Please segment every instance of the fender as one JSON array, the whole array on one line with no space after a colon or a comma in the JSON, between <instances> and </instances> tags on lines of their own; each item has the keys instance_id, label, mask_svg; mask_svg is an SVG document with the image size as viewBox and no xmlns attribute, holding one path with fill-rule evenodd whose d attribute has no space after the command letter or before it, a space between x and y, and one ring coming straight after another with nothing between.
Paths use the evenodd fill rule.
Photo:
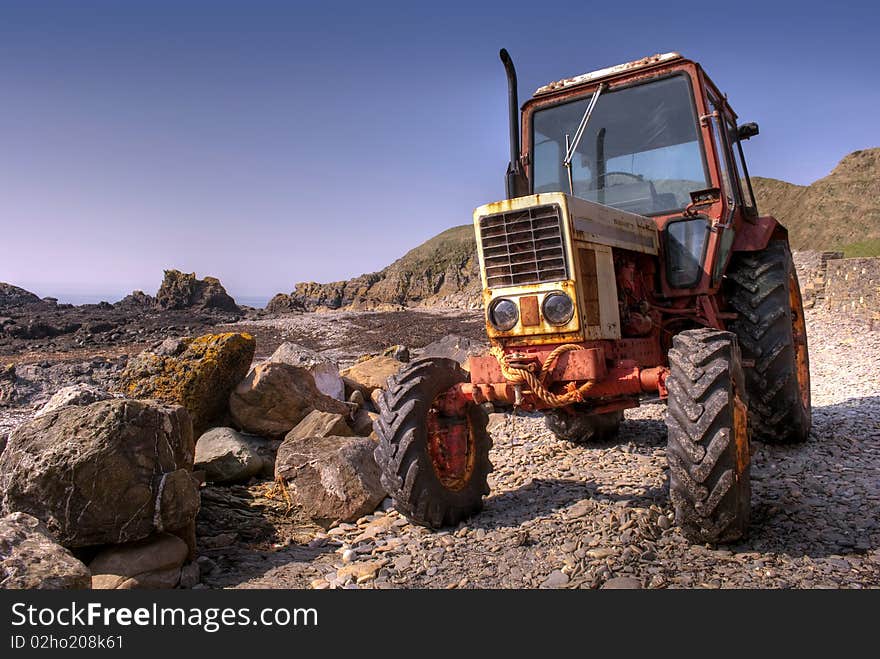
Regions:
<instances>
[{"instance_id":1,"label":"fender","mask_svg":"<svg viewBox=\"0 0 880 659\"><path fill-rule=\"evenodd\" d=\"M787 229L771 216L761 216L752 224L743 222L736 233L732 247L732 251L759 251L765 248L771 239L784 240L787 244L788 240Z\"/></svg>"}]
</instances>

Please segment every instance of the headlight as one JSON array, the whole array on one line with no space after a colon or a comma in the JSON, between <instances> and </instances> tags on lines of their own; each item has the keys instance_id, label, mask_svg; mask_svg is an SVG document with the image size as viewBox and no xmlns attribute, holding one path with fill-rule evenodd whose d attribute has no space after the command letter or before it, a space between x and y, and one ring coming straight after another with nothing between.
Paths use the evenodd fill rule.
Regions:
<instances>
[{"instance_id":1,"label":"headlight","mask_svg":"<svg viewBox=\"0 0 880 659\"><path fill-rule=\"evenodd\" d=\"M494 301L489 308L489 319L492 325L499 331L507 331L513 328L517 323L519 314L517 304L511 300L502 298Z\"/></svg>"},{"instance_id":2,"label":"headlight","mask_svg":"<svg viewBox=\"0 0 880 659\"><path fill-rule=\"evenodd\" d=\"M572 300L567 294L558 292L548 294L544 299L543 304L543 315L549 322L555 325L567 325L572 318L574 312L574 308Z\"/></svg>"}]
</instances>

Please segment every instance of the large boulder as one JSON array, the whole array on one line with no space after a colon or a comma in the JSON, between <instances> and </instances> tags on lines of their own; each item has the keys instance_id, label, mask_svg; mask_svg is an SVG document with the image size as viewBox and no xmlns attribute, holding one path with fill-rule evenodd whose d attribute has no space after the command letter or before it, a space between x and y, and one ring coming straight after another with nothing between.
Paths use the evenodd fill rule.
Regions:
<instances>
[{"instance_id":1,"label":"large boulder","mask_svg":"<svg viewBox=\"0 0 880 659\"><path fill-rule=\"evenodd\" d=\"M92 583L89 569L66 549L54 541L46 527L36 518L23 512L14 512L0 519L0 589L88 589Z\"/></svg>"},{"instance_id":2,"label":"large boulder","mask_svg":"<svg viewBox=\"0 0 880 659\"><path fill-rule=\"evenodd\" d=\"M242 431L269 438L282 438L313 410L344 414L348 414L349 408L346 404L323 394L318 390L310 373L305 369L281 363L266 362L256 366L229 396L229 407L233 421Z\"/></svg>"},{"instance_id":3,"label":"large boulder","mask_svg":"<svg viewBox=\"0 0 880 659\"><path fill-rule=\"evenodd\" d=\"M279 442L243 434L229 427L217 427L209 430L197 439L196 445L194 469L204 471L206 481L218 483L230 483L244 481L263 473L272 474L274 463L274 455Z\"/></svg>"},{"instance_id":4,"label":"large boulder","mask_svg":"<svg viewBox=\"0 0 880 659\"><path fill-rule=\"evenodd\" d=\"M243 313L234 300L226 291L219 280L213 277L206 277L202 280L198 280L195 273L184 273L173 269L164 271L164 279L155 297L154 304L161 309L216 309L239 314Z\"/></svg>"},{"instance_id":5,"label":"large boulder","mask_svg":"<svg viewBox=\"0 0 880 659\"><path fill-rule=\"evenodd\" d=\"M287 364L307 369L312 376L318 390L326 395L339 400L345 400L344 384L340 375L338 365L322 356L318 353L295 343L285 342L279 346L267 361Z\"/></svg>"},{"instance_id":6,"label":"large boulder","mask_svg":"<svg viewBox=\"0 0 880 659\"><path fill-rule=\"evenodd\" d=\"M104 390L96 386L84 383L80 383L64 387L56 392L43 406L35 415L35 417L40 417L58 409L69 406L83 406L111 398L110 394Z\"/></svg>"},{"instance_id":7,"label":"large boulder","mask_svg":"<svg viewBox=\"0 0 880 659\"><path fill-rule=\"evenodd\" d=\"M188 545L177 537L166 532L140 541L108 547L99 552L88 566L92 574L91 583L93 589L165 589L175 587L180 580L181 569L188 555Z\"/></svg>"},{"instance_id":8,"label":"large boulder","mask_svg":"<svg viewBox=\"0 0 880 659\"><path fill-rule=\"evenodd\" d=\"M377 356L359 362L341 372L342 376L351 389L359 389L368 397L375 389L384 389L388 378L398 373L405 364L400 361L388 356Z\"/></svg>"},{"instance_id":9,"label":"large boulder","mask_svg":"<svg viewBox=\"0 0 880 659\"><path fill-rule=\"evenodd\" d=\"M198 486L191 476L194 448L191 423L185 408L153 401L107 400L84 407L65 407L23 424L11 433L6 450L0 456L0 513L25 512L41 520L61 544L69 548L130 542L166 530L176 533L185 533L192 528L199 505Z\"/></svg>"},{"instance_id":10,"label":"large boulder","mask_svg":"<svg viewBox=\"0 0 880 659\"><path fill-rule=\"evenodd\" d=\"M129 361L121 376L119 388L129 398L152 399L182 405L190 414L196 436L222 418L226 411L230 393L245 376L253 359L256 343L251 335L244 333L207 334L198 338L168 339L153 350L144 351Z\"/></svg>"},{"instance_id":11,"label":"large boulder","mask_svg":"<svg viewBox=\"0 0 880 659\"><path fill-rule=\"evenodd\" d=\"M373 457L375 443L369 438L327 436L285 440L279 448L275 468L276 478L284 479L295 501L302 507L303 511L317 523L327 527L339 522L350 522L374 511L387 494L380 482L380 471Z\"/></svg>"}]
</instances>

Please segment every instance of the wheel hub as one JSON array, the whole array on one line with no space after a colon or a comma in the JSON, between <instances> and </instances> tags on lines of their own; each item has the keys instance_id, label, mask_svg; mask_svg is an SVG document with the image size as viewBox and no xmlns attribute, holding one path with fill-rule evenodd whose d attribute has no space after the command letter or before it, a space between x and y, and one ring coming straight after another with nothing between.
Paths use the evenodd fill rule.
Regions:
<instances>
[{"instance_id":1,"label":"wheel hub","mask_svg":"<svg viewBox=\"0 0 880 659\"><path fill-rule=\"evenodd\" d=\"M433 407L429 412L427 420L428 451L435 473L442 484L449 490L461 490L467 485L473 472L475 454L469 421L466 417L444 417Z\"/></svg>"}]
</instances>

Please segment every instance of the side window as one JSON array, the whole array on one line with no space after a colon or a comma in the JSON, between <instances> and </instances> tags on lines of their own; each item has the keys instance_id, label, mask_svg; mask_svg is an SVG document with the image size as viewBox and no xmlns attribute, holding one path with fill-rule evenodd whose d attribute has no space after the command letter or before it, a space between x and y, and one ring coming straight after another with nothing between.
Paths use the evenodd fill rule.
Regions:
<instances>
[{"instance_id":1,"label":"side window","mask_svg":"<svg viewBox=\"0 0 880 659\"><path fill-rule=\"evenodd\" d=\"M720 172L722 191L728 201L728 205L732 208L736 205L736 200L727 154L727 146L722 132L723 118L723 112L719 105L718 101L710 94L709 99L710 109L717 115L711 118L711 122L713 139L716 151L719 155L718 159Z\"/></svg>"},{"instance_id":2,"label":"side window","mask_svg":"<svg viewBox=\"0 0 880 659\"><path fill-rule=\"evenodd\" d=\"M734 161L734 167L738 170L738 174L742 196L744 209L749 213L753 214L757 212L748 173L743 156L742 145L737 136L737 127L729 125L729 130L731 149Z\"/></svg>"}]
</instances>

